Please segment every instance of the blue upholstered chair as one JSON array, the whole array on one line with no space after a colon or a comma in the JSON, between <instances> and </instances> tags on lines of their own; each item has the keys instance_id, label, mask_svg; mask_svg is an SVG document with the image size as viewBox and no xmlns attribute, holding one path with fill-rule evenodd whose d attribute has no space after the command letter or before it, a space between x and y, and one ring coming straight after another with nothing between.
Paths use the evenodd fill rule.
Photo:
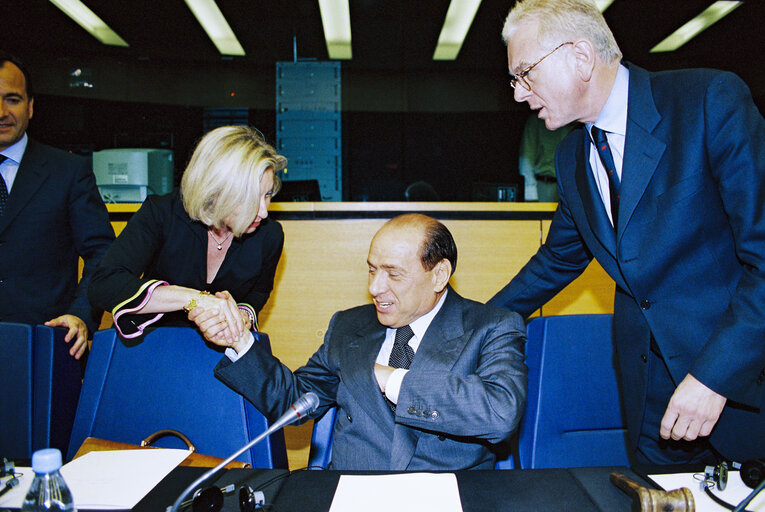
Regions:
<instances>
[{"instance_id":1,"label":"blue upholstered chair","mask_svg":"<svg viewBox=\"0 0 765 512\"><path fill-rule=\"evenodd\" d=\"M529 367L529 386L526 409L519 433L519 464L522 469L562 467L628 465L628 446L619 396L612 340L612 315L567 315L534 318L527 326L526 360Z\"/></svg>"},{"instance_id":2,"label":"blue upholstered chair","mask_svg":"<svg viewBox=\"0 0 765 512\"><path fill-rule=\"evenodd\" d=\"M179 431L188 437L199 453L226 458L266 429L267 421L248 401L216 379L212 370L224 354L208 345L194 329L185 327L161 327L147 334L143 342L129 349L120 342L114 329L98 331L94 336L68 453L70 460L87 437L137 444L158 430L169 429ZM283 433L279 431L237 458L259 468L288 468ZM164 437L152 445L170 448L186 448L176 437Z\"/></svg>"},{"instance_id":3,"label":"blue upholstered chair","mask_svg":"<svg viewBox=\"0 0 765 512\"><path fill-rule=\"evenodd\" d=\"M12 459L30 459L33 452L41 448L54 447L65 453L67 449L81 384L80 362L69 355L70 345L63 341L67 331L64 329L13 323L0 323L0 371L3 381L0 397L0 415L2 422L0 429L0 456Z\"/></svg>"},{"instance_id":4,"label":"blue upholstered chair","mask_svg":"<svg viewBox=\"0 0 765 512\"><path fill-rule=\"evenodd\" d=\"M325 412L322 416L314 421L311 443L309 452L308 469L326 469L331 461L331 457L333 434L333 430L337 415L337 407L332 407Z\"/></svg>"}]
</instances>

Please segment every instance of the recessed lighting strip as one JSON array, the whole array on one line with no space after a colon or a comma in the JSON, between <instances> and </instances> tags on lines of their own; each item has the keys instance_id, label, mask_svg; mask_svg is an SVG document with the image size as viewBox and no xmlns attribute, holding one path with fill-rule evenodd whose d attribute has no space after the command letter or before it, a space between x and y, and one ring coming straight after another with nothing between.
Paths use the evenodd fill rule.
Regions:
<instances>
[{"instance_id":1,"label":"recessed lighting strip","mask_svg":"<svg viewBox=\"0 0 765 512\"><path fill-rule=\"evenodd\" d=\"M433 55L433 60L456 60L477 11L481 3L481 0L451 0L438 41L435 51Z\"/></svg>"},{"instance_id":2,"label":"recessed lighting strip","mask_svg":"<svg viewBox=\"0 0 765 512\"><path fill-rule=\"evenodd\" d=\"M649 51L652 53L675 51L707 28L715 23L741 5L743 1L716 1L701 13L697 16L686 23Z\"/></svg>"},{"instance_id":3,"label":"recessed lighting strip","mask_svg":"<svg viewBox=\"0 0 765 512\"><path fill-rule=\"evenodd\" d=\"M244 56L245 52L225 18L214 0L185 0L185 2L220 53L223 55Z\"/></svg>"},{"instance_id":4,"label":"recessed lighting strip","mask_svg":"<svg viewBox=\"0 0 765 512\"><path fill-rule=\"evenodd\" d=\"M348 0L318 0L324 33L329 59L348 60L352 59L351 32L349 3Z\"/></svg>"},{"instance_id":5,"label":"recessed lighting strip","mask_svg":"<svg viewBox=\"0 0 765 512\"><path fill-rule=\"evenodd\" d=\"M108 45L115 46L128 47L129 45L92 11L79 0L50 0L50 2L66 14L79 25L102 43Z\"/></svg>"},{"instance_id":6,"label":"recessed lighting strip","mask_svg":"<svg viewBox=\"0 0 765 512\"><path fill-rule=\"evenodd\" d=\"M595 3L597 7L601 13L605 11L613 2L615 0L595 0Z\"/></svg>"}]
</instances>

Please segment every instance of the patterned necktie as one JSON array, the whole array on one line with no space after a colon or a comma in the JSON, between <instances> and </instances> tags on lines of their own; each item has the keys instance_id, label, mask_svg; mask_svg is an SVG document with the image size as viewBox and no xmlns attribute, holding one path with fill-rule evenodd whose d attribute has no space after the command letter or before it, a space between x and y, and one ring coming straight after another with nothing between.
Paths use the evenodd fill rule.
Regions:
<instances>
[{"instance_id":1,"label":"patterned necktie","mask_svg":"<svg viewBox=\"0 0 765 512\"><path fill-rule=\"evenodd\" d=\"M618 213L620 194L620 180L616 172L614 161L606 135L605 131L593 125L591 130L593 139L601 161L606 169L609 182L609 190L611 211L614 229L616 229L618 221Z\"/></svg>"},{"instance_id":2,"label":"patterned necktie","mask_svg":"<svg viewBox=\"0 0 765 512\"><path fill-rule=\"evenodd\" d=\"M392 349L389 360L389 366L396 368L402 368L407 369L409 368L414 357L414 351L411 346L409 346L408 341L412 338L414 334L410 326L406 325L396 330L393 348Z\"/></svg>"},{"instance_id":3,"label":"patterned necktie","mask_svg":"<svg viewBox=\"0 0 765 512\"><path fill-rule=\"evenodd\" d=\"M8 198L8 190L4 179L0 173L0 216L2 216L4 208ZM3 155L0 155L0 164L2 164L7 157Z\"/></svg>"}]
</instances>

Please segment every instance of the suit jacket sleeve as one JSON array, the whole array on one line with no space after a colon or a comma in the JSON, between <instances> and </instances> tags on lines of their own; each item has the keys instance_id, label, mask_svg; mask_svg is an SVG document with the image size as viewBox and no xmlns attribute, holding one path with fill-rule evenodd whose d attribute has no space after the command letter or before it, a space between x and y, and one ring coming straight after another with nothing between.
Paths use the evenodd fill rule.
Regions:
<instances>
[{"instance_id":1,"label":"suit jacket sleeve","mask_svg":"<svg viewBox=\"0 0 765 512\"><path fill-rule=\"evenodd\" d=\"M742 389L756 389L751 385L765 369L765 253L765 121L755 105L745 84L733 74L724 73L711 83L705 99L706 147L710 164L734 235L736 252L742 267L742 274L732 293L730 304L695 361L690 373L710 388L730 398L745 400L739 393Z\"/></svg>"},{"instance_id":2,"label":"suit jacket sleeve","mask_svg":"<svg viewBox=\"0 0 765 512\"><path fill-rule=\"evenodd\" d=\"M98 191L89 159L77 159L68 212L75 249L84 262L81 279L76 290L74 299L68 310L69 314L75 315L83 320L91 333L97 330L103 310L92 309L88 299L88 287L95 269L114 239L114 232L109 221L108 213Z\"/></svg>"},{"instance_id":3,"label":"suit jacket sleeve","mask_svg":"<svg viewBox=\"0 0 765 512\"><path fill-rule=\"evenodd\" d=\"M470 347L466 347L452 368L434 369L432 365L425 368L412 367L403 380L396 410L396 421L409 426L456 436L479 438L495 443L503 441L516 429L524 410L527 387L527 368L524 362L525 330L522 318L517 314L493 308L485 308L481 311L492 311L493 315L484 317L481 326L466 327L466 333L471 339L469 343L479 345L474 361Z\"/></svg>"},{"instance_id":4,"label":"suit jacket sleeve","mask_svg":"<svg viewBox=\"0 0 765 512\"><path fill-rule=\"evenodd\" d=\"M155 206L154 202L150 196L141 206L109 249L94 274L89 291L90 300L94 305L111 311L119 304L134 295L150 279L142 276L150 264L161 244L163 222L167 221L165 212Z\"/></svg>"},{"instance_id":5,"label":"suit jacket sleeve","mask_svg":"<svg viewBox=\"0 0 765 512\"><path fill-rule=\"evenodd\" d=\"M335 404L340 379L336 361L330 361L329 344L336 323L337 313L332 319L325 335L325 341L305 365L293 372L256 342L240 359L233 363L226 357L222 358L215 369L215 376L229 387L246 398L271 422L277 419L303 394L310 391L316 393L320 400L319 408L310 417L318 417ZM257 336L266 336L262 332Z\"/></svg>"},{"instance_id":6,"label":"suit jacket sleeve","mask_svg":"<svg viewBox=\"0 0 765 512\"><path fill-rule=\"evenodd\" d=\"M546 241L539 250L509 283L493 297L487 303L517 312L526 318L530 315L581 274L593 258L584 246L570 213L566 200L566 194L559 190L560 199Z\"/></svg>"}]
</instances>

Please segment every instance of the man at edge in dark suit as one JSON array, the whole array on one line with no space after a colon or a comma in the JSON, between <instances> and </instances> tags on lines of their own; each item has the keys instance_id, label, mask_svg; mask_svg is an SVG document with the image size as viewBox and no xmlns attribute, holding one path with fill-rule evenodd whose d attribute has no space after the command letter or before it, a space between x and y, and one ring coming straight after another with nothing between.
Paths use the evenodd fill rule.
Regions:
<instances>
[{"instance_id":1,"label":"man at edge in dark suit","mask_svg":"<svg viewBox=\"0 0 765 512\"><path fill-rule=\"evenodd\" d=\"M331 468L347 470L426 470L493 469L496 457L492 445L507 439L517 426L524 409L527 384L527 370L524 360L525 328L518 314L462 298L448 284L457 260L457 248L447 228L433 218L409 213L386 222L373 238L368 257L368 284L373 303L336 313L331 320L322 345L304 366L293 372L260 347L249 332L231 346L215 370L217 377L250 400L271 422L281 415L301 394L312 390L321 400L315 418L331 407L338 406L332 449ZM215 341L220 328L215 311L205 312L192 308L189 318L208 314L210 322L200 316L198 323L208 339Z\"/></svg>"},{"instance_id":2,"label":"man at edge in dark suit","mask_svg":"<svg viewBox=\"0 0 765 512\"><path fill-rule=\"evenodd\" d=\"M70 354L78 359L86 352L89 333L98 328L99 312L92 311L87 299L87 284L89 275L114 238L106 209L99 195L89 160L37 143L25 134L33 112L34 98L29 74L19 60L0 51L0 173L0 307L0 321L6 321L64 327L69 330L64 339L71 344ZM82 279L78 287L78 255L85 261Z\"/></svg>"},{"instance_id":3,"label":"man at edge in dark suit","mask_svg":"<svg viewBox=\"0 0 765 512\"><path fill-rule=\"evenodd\" d=\"M560 201L545 243L512 281L489 302L529 315L577 277L594 257L615 281L614 336L628 429L637 462L659 464L713 462L721 456L739 461L765 457L765 156L765 123L743 81L729 72L696 69L651 73L621 60L622 55L605 20L591 0L520 0L509 13L503 31L515 100L528 103L551 130L575 121L584 123L558 145L556 160Z\"/></svg>"}]
</instances>

